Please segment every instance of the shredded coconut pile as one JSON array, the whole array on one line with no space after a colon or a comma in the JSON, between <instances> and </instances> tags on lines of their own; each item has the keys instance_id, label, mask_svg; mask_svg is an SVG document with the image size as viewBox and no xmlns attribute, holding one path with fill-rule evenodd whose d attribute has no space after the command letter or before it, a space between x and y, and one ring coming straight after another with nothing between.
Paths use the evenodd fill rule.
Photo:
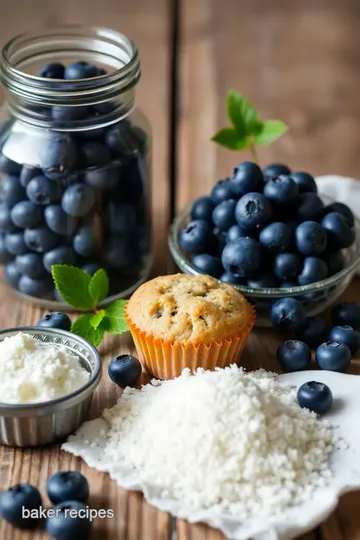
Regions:
<instances>
[{"instance_id":1,"label":"shredded coconut pile","mask_svg":"<svg viewBox=\"0 0 360 540\"><path fill-rule=\"evenodd\" d=\"M199 369L194 376L187 369L176 379L162 382L154 381L139 390L127 388L116 406L104 411L103 415L110 424L105 450L107 456L134 469L142 481L150 482L160 487L163 497L174 498L197 508L211 509L215 512L227 512L239 518L270 515L307 500L314 489L326 485L331 476L329 458L335 444L330 423L318 419L314 413L300 408L296 401L296 389L276 383L273 375L263 371L248 373L234 365L212 372Z\"/></svg>"}]
</instances>

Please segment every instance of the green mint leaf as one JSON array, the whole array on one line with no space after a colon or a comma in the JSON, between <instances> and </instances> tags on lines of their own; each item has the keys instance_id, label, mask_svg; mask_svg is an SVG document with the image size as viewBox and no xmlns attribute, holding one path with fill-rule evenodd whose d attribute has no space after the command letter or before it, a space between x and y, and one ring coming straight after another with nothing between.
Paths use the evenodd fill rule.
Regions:
<instances>
[{"instance_id":1,"label":"green mint leaf","mask_svg":"<svg viewBox=\"0 0 360 540\"><path fill-rule=\"evenodd\" d=\"M124 300L119 300L114 302L105 309L105 316L103 320L102 325L108 333L113 334L120 334L125 332L129 330L128 326L125 319L124 313L124 309L127 302Z\"/></svg>"},{"instance_id":2,"label":"green mint leaf","mask_svg":"<svg viewBox=\"0 0 360 540\"><path fill-rule=\"evenodd\" d=\"M71 328L71 332L85 339L91 343L95 346L98 346L101 342L103 338L105 330L100 325L96 328L93 327L91 321L94 315L90 314L84 314L74 321Z\"/></svg>"},{"instance_id":3,"label":"green mint leaf","mask_svg":"<svg viewBox=\"0 0 360 540\"><path fill-rule=\"evenodd\" d=\"M99 310L93 315L90 321L91 324L93 328L97 329L100 324L104 318L105 316L105 310Z\"/></svg>"},{"instance_id":4,"label":"green mint leaf","mask_svg":"<svg viewBox=\"0 0 360 540\"><path fill-rule=\"evenodd\" d=\"M264 122L263 122L258 132L253 135L255 144L261 145L265 145L277 139L284 133L288 130L288 126L283 122L279 120L269 120Z\"/></svg>"},{"instance_id":5,"label":"green mint leaf","mask_svg":"<svg viewBox=\"0 0 360 540\"><path fill-rule=\"evenodd\" d=\"M101 268L101 269L97 270L95 274L91 278L89 286L89 292L95 303L95 305L99 304L101 301L105 299L109 291L109 282L107 274L105 270Z\"/></svg>"},{"instance_id":6,"label":"green mint leaf","mask_svg":"<svg viewBox=\"0 0 360 540\"><path fill-rule=\"evenodd\" d=\"M239 137L243 137L254 134L258 130L259 121L257 113L252 104L241 95L234 91L230 91L227 96L227 113L230 120L239 136Z\"/></svg>"},{"instance_id":7,"label":"green mint leaf","mask_svg":"<svg viewBox=\"0 0 360 540\"><path fill-rule=\"evenodd\" d=\"M64 301L80 311L87 311L94 308L94 300L90 294L89 290L89 286L91 279L90 275L78 268L66 265L52 265L52 276L58 290Z\"/></svg>"},{"instance_id":8,"label":"green mint leaf","mask_svg":"<svg viewBox=\"0 0 360 540\"><path fill-rule=\"evenodd\" d=\"M212 138L212 140L220 145L225 147L231 150L240 150L246 148L247 141L245 137L240 137L237 132L234 128L228 127L230 128L224 128L218 131Z\"/></svg>"}]
</instances>

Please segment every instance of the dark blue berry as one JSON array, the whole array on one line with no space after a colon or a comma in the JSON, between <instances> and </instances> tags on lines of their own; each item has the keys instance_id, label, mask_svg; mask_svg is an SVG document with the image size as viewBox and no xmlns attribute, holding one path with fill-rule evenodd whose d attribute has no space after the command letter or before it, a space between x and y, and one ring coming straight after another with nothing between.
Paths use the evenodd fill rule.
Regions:
<instances>
[{"instance_id":1,"label":"dark blue berry","mask_svg":"<svg viewBox=\"0 0 360 540\"><path fill-rule=\"evenodd\" d=\"M288 373L293 372L306 370L310 367L311 361L311 351L308 345L302 341L294 340L289 340L281 343L277 350L277 359L279 364L283 371Z\"/></svg>"},{"instance_id":2,"label":"dark blue berry","mask_svg":"<svg viewBox=\"0 0 360 540\"><path fill-rule=\"evenodd\" d=\"M298 186L299 192L300 194L307 193L317 193L317 187L314 178L309 174L305 172L299 172L295 172L291 173L291 177L295 182Z\"/></svg>"},{"instance_id":3,"label":"dark blue berry","mask_svg":"<svg viewBox=\"0 0 360 540\"><path fill-rule=\"evenodd\" d=\"M329 241L329 246L337 250L349 247L354 243L355 239L355 235L354 231L348 224L343 215L338 212L331 212L326 214L322 220L321 225L323 226L327 233Z\"/></svg>"},{"instance_id":4,"label":"dark blue berry","mask_svg":"<svg viewBox=\"0 0 360 540\"><path fill-rule=\"evenodd\" d=\"M41 169L34 167L24 165L21 170L19 178L19 181L22 187L26 189L27 186L31 180L37 176L39 176L42 174Z\"/></svg>"},{"instance_id":5,"label":"dark blue berry","mask_svg":"<svg viewBox=\"0 0 360 540\"><path fill-rule=\"evenodd\" d=\"M58 204L56 205L50 205L45 208L44 213L45 224L46 223L50 230L60 235L72 236L75 232L78 225L78 219L65 213L61 206Z\"/></svg>"},{"instance_id":6,"label":"dark blue berry","mask_svg":"<svg viewBox=\"0 0 360 540\"><path fill-rule=\"evenodd\" d=\"M236 240L239 238L246 237L253 237L253 231L241 228L239 225L235 224L230 227L226 234L226 243Z\"/></svg>"},{"instance_id":7,"label":"dark blue berry","mask_svg":"<svg viewBox=\"0 0 360 540\"><path fill-rule=\"evenodd\" d=\"M53 289L53 282L50 275L44 275L44 277L37 279L30 278L30 276L22 275L19 281L18 286L19 290L25 294L39 298L46 297L50 295Z\"/></svg>"},{"instance_id":8,"label":"dark blue berry","mask_svg":"<svg viewBox=\"0 0 360 540\"><path fill-rule=\"evenodd\" d=\"M82 269L90 275L94 275L101 267L99 264L95 263L89 263L83 266L82 265Z\"/></svg>"},{"instance_id":9,"label":"dark blue berry","mask_svg":"<svg viewBox=\"0 0 360 540\"><path fill-rule=\"evenodd\" d=\"M47 493L49 498L52 503L56 504L68 501L76 501L86 503L89 497L89 487L87 479L83 475L76 471L61 471L56 473L47 480ZM47 315L39 321L38 326L42 326L54 328L60 328L66 330L70 330L71 322L69 318L66 314L54 312Z\"/></svg>"},{"instance_id":10,"label":"dark blue berry","mask_svg":"<svg viewBox=\"0 0 360 540\"><path fill-rule=\"evenodd\" d=\"M103 166L109 163L111 159L111 153L108 147L100 142L94 141L90 141L84 144L83 144L80 150L80 161L82 166L86 168L91 167L98 167Z\"/></svg>"},{"instance_id":11,"label":"dark blue berry","mask_svg":"<svg viewBox=\"0 0 360 540\"><path fill-rule=\"evenodd\" d=\"M105 137L105 142L112 152L114 156L125 158L129 157L141 150L146 143L146 137L144 137L144 132L139 133L135 126L131 126L125 122L120 122L108 130Z\"/></svg>"},{"instance_id":12,"label":"dark blue berry","mask_svg":"<svg viewBox=\"0 0 360 540\"><path fill-rule=\"evenodd\" d=\"M55 79L62 79L64 78L65 66L61 63L48 63L40 68L36 73L37 76L46 78Z\"/></svg>"},{"instance_id":13,"label":"dark blue berry","mask_svg":"<svg viewBox=\"0 0 360 540\"><path fill-rule=\"evenodd\" d=\"M12 175L17 175L20 173L21 169L21 165L11 160L4 155L4 154L0 153L0 171L5 174Z\"/></svg>"},{"instance_id":14,"label":"dark blue berry","mask_svg":"<svg viewBox=\"0 0 360 540\"><path fill-rule=\"evenodd\" d=\"M28 184L26 189L26 193L28 197L34 204L41 205L47 205L52 204L58 201L61 197L61 191L58 183L50 180L44 176L40 175L32 179Z\"/></svg>"},{"instance_id":15,"label":"dark blue berry","mask_svg":"<svg viewBox=\"0 0 360 540\"><path fill-rule=\"evenodd\" d=\"M40 253L44 253L54 248L58 242L58 236L45 226L41 226L39 227L26 229L24 233L24 240L27 247L31 250Z\"/></svg>"},{"instance_id":16,"label":"dark blue berry","mask_svg":"<svg viewBox=\"0 0 360 540\"><path fill-rule=\"evenodd\" d=\"M221 254L227 242L226 241L226 232L222 231L217 231L215 234L216 248L214 252L216 254L222 255Z\"/></svg>"},{"instance_id":17,"label":"dark blue berry","mask_svg":"<svg viewBox=\"0 0 360 540\"><path fill-rule=\"evenodd\" d=\"M4 274L5 280L9 283L14 287L17 288L19 280L21 276L21 274L17 265L15 261L11 261L5 266L4 270Z\"/></svg>"},{"instance_id":18,"label":"dark blue berry","mask_svg":"<svg viewBox=\"0 0 360 540\"><path fill-rule=\"evenodd\" d=\"M326 334L326 326L324 320L319 317L311 317L306 319L304 324L302 328L296 333L296 338L301 341L305 342L309 347L314 348L318 347L322 342L323 344Z\"/></svg>"},{"instance_id":19,"label":"dark blue berry","mask_svg":"<svg viewBox=\"0 0 360 540\"><path fill-rule=\"evenodd\" d=\"M229 180L230 179L225 179L217 182L213 188L211 194L211 198L214 205L217 205L226 200L234 198Z\"/></svg>"},{"instance_id":20,"label":"dark blue berry","mask_svg":"<svg viewBox=\"0 0 360 540\"><path fill-rule=\"evenodd\" d=\"M69 134L65 133L57 133L53 132L44 143L42 150L42 158L41 163L44 174L53 181L64 177L74 168L77 158L77 149Z\"/></svg>"},{"instance_id":21,"label":"dark blue berry","mask_svg":"<svg viewBox=\"0 0 360 540\"><path fill-rule=\"evenodd\" d=\"M91 78L95 77L99 75L99 71L97 66L88 63L84 61L75 62L70 64L65 68L64 77L66 79L74 80Z\"/></svg>"},{"instance_id":22,"label":"dark blue berry","mask_svg":"<svg viewBox=\"0 0 360 540\"><path fill-rule=\"evenodd\" d=\"M192 263L201 273L210 275L214 277L219 278L222 274L224 269L221 262L219 258L208 254L198 254L193 257Z\"/></svg>"},{"instance_id":23,"label":"dark blue berry","mask_svg":"<svg viewBox=\"0 0 360 540\"><path fill-rule=\"evenodd\" d=\"M299 221L316 221L320 220L323 216L324 212L324 205L320 197L314 193L303 193L298 197L297 208L297 217Z\"/></svg>"},{"instance_id":24,"label":"dark blue berry","mask_svg":"<svg viewBox=\"0 0 360 540\"><path fill-rule=\"evenodd\" d=\"M274 326L286 331L297 331L303 326L306 316L304 307L299 301L293 298L282 298L273 304L271 310L271 321Z\"/></svg>"},{"instance_id":25,"label":"dark blue berry","mask_svg":"<svg viewBox=\"0 0 360 540\"><path fill-rule=\"evenodd\" d=\"M273 163L268 165L263 169L263 174L265 178L270 178L277 177L281 175L288 175L292 172L291 171L287 165L277 163Z\"/></svg>"},{"instance_id":26,"label":"dark blue berry","mask_svg":"<svg viewBox=\"0 0 360 540\"><path fill-rule=\"evenodd\" d=\"M331 316L334 325L345 326L351 326L356 330L360 330L360 303L350 302L346 302L335 305L332 309Z\"/></svg>"},{"instance_id":27,"label":"dark blue berry","mask_svg":"<svg viewBox=\"0 0 360 540\"><path fill-rule=\"evenodd\" d=\"M137 221L136 207L129 203L126 202L122 203L110 203L108 208L109 228L112 233L116 235L126 234L129 233L135 229Z\"/></svg>"},{"instance_id":28,"label":"dark blue berry","mask_svg":"<svg viewBox=\"0 0 360 540\"><path fill-rule=\"evenodd\" d=\"M2 518L13 526L24 529L34 529L38 523L38 519L31 517L25 517L23 510L26 509L31 513L32 510L37 511L34 513L39 513L42 502L41 496L37 488L29 484L17 484L4 491L0 495L0 514Z\"/></svg>"},{"instance_id":29,"label":"dark blue berry","mask_svg":"<svg viewBox=\"0 0 360 540\"><path fill-rule=\"evenodd\" d=\"M17 269L18 269L20 273L26 275L31 278L38 279L44 276L45 272L42 255L32 252L28 252L23 254L17 255L16 260Z\"/></svg>"},{"instance_id":30,"label":"dark blue berry","mask_svg":"<svg viewBox=\"0 0 360 540\"><path fill-rule=\"evenodd\" d=\"M350 326L344 325L346 326L336 326L332 328L329 334L329 340L332 341L343 343L348 346L350 350L352 355L356 354L360 347L360 333L354 329Z\"/></svg>"},{"instance_id":31,"label":"dark blue berry","mask_svg":"<svg viewBox=\"0 0 360 540\"><path fill-rule=\"evenodd\" d=\"M319 281L326 278L328 274L327 264L321 259L317 257L308 257L304 259L301 273L299 274L298 281L300 285L305 285Z\"/></svg>"},{"instance_id":32,"label":"dark blue berry","mask_svg":"<svg viewBox=\"0 0 360 540\"><path fill-rule=\"evenodd\" d=\"M11 218L14 224L19 227L23 228L32 227L36 225L41 221L43 213L41 206L34 203L31 201L28 200L17 203L12 209L11 214Z\"/></svg>"},{"instance_id":33,"label":"dark blue berry","mask_svg":"<svg viewBox=\"0 0 360 540\"><path fill-rule=\"evenodd\" d=\"M215 226L221 230L226 231L233 225L236 223L235 218L235 209L237 202L234 200L230 199L224 201L215 207L212 214L212 219Z\"/></svg>"},{"instance_id":34,"label":"dark blue berry","mask_svg":"<svg viewBox=\"0 0 360 540\"><path fill-rule=\"evenodd\" d=\"M207 222L203 220L196 220L191 222L181 231L179 240L181 248L185 251L195 254L205 252L212 247L214 240L214 236L211 225Z\"/></svg>"},{"instance_id":35,"label":"dark blue berry","mask_svg":"<svg viewBox=\"0 0 360 540\"><path fill-rule=\"evenodd\" d=\"M201 197L194 202L191 211L191 219L196 220L201 219L199 220L212 221L212 214L214 207L213 201L212 201L211 197L205 196Z\"/></svg>"},{"instance_id":36,"label":"dark blue berry","mask_svg":"<svg viewBox=\"0 0 360 540\"><path fill-rule=\"evenodd\" d=\"M46 520L46 532L55 540L89 540L91 536L92 522L87 512L87 506L83 503L76 501L65 501L53 507L55 517L49 516Z\"/></svg>"},{"instance_id":37,"label":"dark blue berry","mask_svg":"<svg viewBox=\"0 0 360 540\"><path fill-rule=\"evenodd\" d=\"M75 217L83 217L91 211L95 203L95 195L94 191L92 187L85 184L77 183L69 186L66 190L63 195L61 204L64 211L69 215Z\"/></svg>"},{"instance_id":38,"label":"dark blue berry","mask_svg":"<svg viewBox=\"0 0 360 540\"><path fill-rule=\"evenodd\" d=\"M305 383L298 389L297 396L297 400L300 407L308 409L319 415L324 414L329 411L332 405L333 399L332 393L329 387L323 383L312 381Z\"/></svg>"},{"instance_id":39,"label":"dark blue berry","mask_svg":"<svg viewBox=\"0 0 360 540\"><path fill-rule=\"evenodd\" d=\"M5 235L5 245L6 249L10 254L15 255L26 253L28 250L25 240L24 236L24 232L19 232L9 233Z\"/></svg>"},{"instance_id":40,"label":"dark blue berry","mask_svg":"<svg viewBox=\"0 0 360 540\"><path fill-rule=\"evenodd\" d=\"M278 284L276 278L272 275L268 274L264 274L263 276L256 278L252 278L247 280L247 286L255 289L260 288L276 288Z\"/></svg>"},{"instance_id":41,"label":"dark blue berry","mask_svg":"<svg viewBox=\"0 0 360 540\"><path fill-rule=\"evenodd\" d=\"M93 225L85 225L79 229L74 237L73 242L73 247L75 252L80 255L84 257L91 257L97 253L98 249L98 240Z\"/></svg>"},{"instance_id":42,"label":"dark blue berry","mask_svg":"<svg viewBox=\"0 0 360 540\"><path fill-rule=\"evenodd\" d=\"M111 380L116 384L123 387L127 386L131 386L135 385L139 378L141 374L142 370L141 364L137 358L131 355L126 354L122 354L112 359L109 364L108 369L108 374Z\"/></svg>"},{"instance_id":43,"label":"dark blue berry","mask_svg":"<svg viewBox=\"0 0 360 540\"><path fill-rule=\"evenodd\" d=\"M329 276L335 275L336 274L341 271L345 268L345 258L342 252L340 251L334 251L336 252L332 252L326 253L323 256L323 257L328 267L328 272Z\"/></svg>"},{"instance_id":44,"label":"dark blue berry","mask_svg":"<svg viewBox=\"0 0 360 540\"><path fill-rule=\"evenodd\" d=\"M53 265L60 264L65 264L73 267L76 263L76 255L74 251L71 247L67 246L59 246L49 251L44 255L43 262L45 268L50 274Z\"/></svg>"},{"instance_id":45,"label":"dark blue berry","mask_svg":"<svg viewBox=\"0 0 360 540\"><path fill-rule=\"evenodd\" d=\"M259 166L252 162L242 162L234 169L232 177L229 180L231 190L235 197L239 198L244 195L251 192L262 192L264 184L263 174Z\"/></svg>"},{"instance_id":46,"label":"dark blue berry","mask_svg":"<svg viewBox=\"0 0 360 540\"><path fill-rule=\"evenodd\" d=\"M221 275L220 280L222 282L234 285L246 285L247 283L246 279L236 275L229 272L226 272Z\"/></svg>"},{"instance_id":47,"label":"dark blue berry","mask_svg":"<svg viewBox=\"0 0 360 540\"><path fill-rule=\"evenodd\" d=\"M0 264L4 264L8 263L13 259L13 255L10 254L7 249L5 243L5 237L4 235L0 235Z\"/></svg>"},{"instance_id":48,"label":"dark blue berry","mask_svg":"<svg viewBox=\"0 0 360 540\"><path fill-rule=\"evenodd\" d=\"M240 226L245 229L253 229L262 226L270 219L272 212L272 207L270 202L262 194L253 192L245 195L238 201L235 211L235 216L236 220Z\"/></svg>"},{"instance_id":49,"label":"dark blue berry","mask_svg":"<svg viewBox=\"0 0 360 540\"><path fill-rule=\"evenodd\" d=\"M119 163L115 161L101 167L90 167L86 169L84 174L86 183L95 188L101 189L105 191L109 191L115 188L119 183L121 179L121 168Z\"/></svg>"},{"instance_id":50,"label":"dark blue berry","mask_svg":"<svg viewBox=\"0 0 360 540\"><path fill-rule=\"evenodd\" d=\"M305 221L298 226L295 231L296 243L298 251L304 255L315 256L322 254L327 246L327 234L323 226L313 221Z\"/></svg>"},{"instance_id":51,"label":"dark blue berry","mask_svg":"<svg viewBox=\"0 0 360 540\"><path fill-rule=\"evenodd\" d=\"M62 330L70 331L71 327L71 321L68 315L64 313L56 312L50 312L45 315L38 321L37 326L49 328L64 329ZM53 503L62 502L62 498L52 498L49 493L49 498ZM48 480L48 492L49 490L49 482L54 487L54 476ZM75 500L77 499L73 495L66 498ZM56 473L58 475L65 474L67 473ZM55 487L52 493L56 491ZM86 502L87 498L83 501Z\"/></svg>"},{"instance_id":52,"label":"dark blue berry","mask_svg":"<svg viewBox=\"0 0 360 540\"><path fill-rule=\"evenodd\" d=\"M231 242L226 245L222 253L222 257L221 258L223 266L227 272L243 277L250 277L260 268L261 262L261 252L260 245L254 240L250 238L239 238L239 239Z\"/></svg>"},{"instance_id":53,"label":"dark blue berry","mask_svg":"<svg viewBox=\"0 0 360 540\"><path fill-rule=\"evenodd\" d=\"M281 175L276 177L270 178L266 183L264 187L264 194L267 199L279 205L292 205L297 199L299 192L298 187L294 180L289 176L285 175Z\"/></svg>"},{"instance_id":54,"label":"dark blue berry","mask_svg":"<svg viewBox=\"0 0 360 540\"><path fill-rule=\"evenodd\" d=\"M259 241L265 248L273 253L278 253L285 252L290 245L293 236L293 232L291 228L286 224L281 222L273 222L268 225L261 230L259 237Z\"/></svg>"},{"instance_id":55,"label":"dark blue berry","mask_svg":"<svg viewBox=\"0 0 360 540\"><path fill-rule=\"evenodd\" d=\"M329 341L322 344L316 349L315 358L318 365L320 369L339 372L345 372L347 368L351 362L351 352L348 346L340 342Z\"/></svg>"},{"instance_id":56,"label":"dark blue berry","mask_svg":"<svg viewBox=\"0 0 360 540\"><path fill-rule=\"evenodd\" d=\"M345 204L340 202L334 202L325 207L325 212L326 214L334 212L339 213L342 215L345 221L349 227L353 227L355 223L353 211Z\"/></svg>"},{"instance_id":57,"label":"dark blue berry","mask_svg":"<svg viewBox=\"0 0 360 540\"><path fill-rule=\"evenodd\" d=\"M5 203L0 203L0 234L11 233L9 232L14 232L18 229L17 228L14 224L11 218L11 208Z\"/></svg>"},{"instance_id":58,"label":"dark blue berry","mask_svg":"<svg viewBox=\"0 0 360 540\"><path fill-rule=\"evenodd\" d=\"M0 187L0 201L6 203L10 207L14 206L17 203L26 199L26 194L24 189L21 185L17 176L9 175L4 175L1 180Z\"/></svg>"},{"instance_id":59,"label":"dark blue berry","mask_svg":"<svg viewBox=\"0 0 360 540\"><path fill-rule=\"evenodd\" d=\"M299 255L292 253L283 253L277 255L274 259L273 266L273 270L275 275L279 280L284 281L290 281L297 280L299 274L301 270L302 265L302 261Z\"/></svg>"}]
</instances>

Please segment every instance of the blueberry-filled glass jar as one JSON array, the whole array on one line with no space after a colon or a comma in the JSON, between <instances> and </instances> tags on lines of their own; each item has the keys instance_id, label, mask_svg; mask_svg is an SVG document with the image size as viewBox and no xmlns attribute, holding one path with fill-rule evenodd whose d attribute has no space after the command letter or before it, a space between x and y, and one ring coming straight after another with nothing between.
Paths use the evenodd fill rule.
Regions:
<instances>
[{"instance_id":1,"label":"blueberry-filled glass jar","mask_svg":"<svg viewBox=\"0 0 360 540\"><path fill-rule=\"evenodd\" d=\"M55 264L75 265L92 274L101 266L107 270L110 280L110 294L106 301L127 296L148 278L152 262L151 235L150 165L151 137L147 120L135 106L134 89L140 77L140 64L136 46L124 35L111 30L76 26L64 26L33 34L23 34L10 41L2 50L1 77L7 100L0 113L0 262L5 282L25 298L44 307L61 309L67 307L53 286L50 267Z\"/></svg>"}]
</instances>

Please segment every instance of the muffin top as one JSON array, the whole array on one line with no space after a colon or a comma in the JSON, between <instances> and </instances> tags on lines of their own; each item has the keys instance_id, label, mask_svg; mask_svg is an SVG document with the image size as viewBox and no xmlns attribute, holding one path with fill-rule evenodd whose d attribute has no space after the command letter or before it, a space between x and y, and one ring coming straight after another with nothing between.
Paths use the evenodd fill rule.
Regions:
<instances>
[{"instance_id":1,"label":"muffin top","mask_svg":"<svg viewBox=\"0 0 360 540\"><path fill-rule=\"evenodd\" d=\"M198 343L205 343L224 338L236 332L247 323L253 316L253 310L244 297L230 285L222 283L207 275L192 276L183 274L177 274L158 277L142 285L131 297L127 305L127 316L138 329L163 340Z\"/></svg>"}]
</instances>

